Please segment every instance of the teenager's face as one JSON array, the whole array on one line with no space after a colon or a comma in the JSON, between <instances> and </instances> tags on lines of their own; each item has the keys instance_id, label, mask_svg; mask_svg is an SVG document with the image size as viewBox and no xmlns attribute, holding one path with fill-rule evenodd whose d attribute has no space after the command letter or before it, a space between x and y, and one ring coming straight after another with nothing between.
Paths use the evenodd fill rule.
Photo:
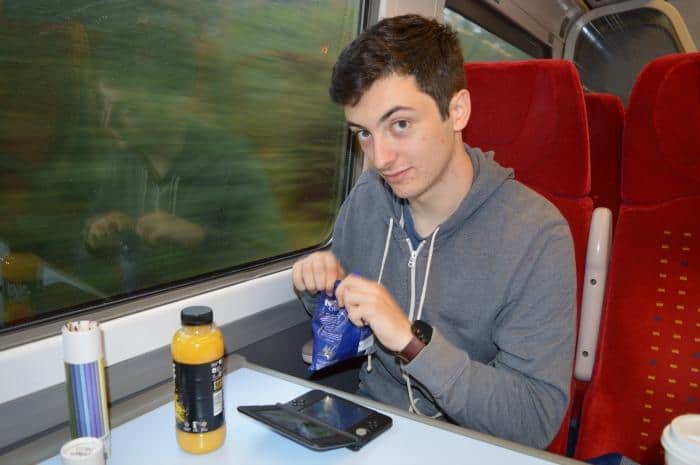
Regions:
<instances>
[{"instance_id":1,"label":"teenager's face","mask_svg":"<svg viewBox=\"0 0 700 465\"><path fill-rule=\"evenodd\" d=\"M423 198L429 198L431 192L445 180L445 174L454 157L462 152L455 149L461 142L461 130L467 123L455 122L452 110L449 117L443 120L434 99L420 90L413 76L400 76L393 74L373 83L356 105L343 107L350 128L355 134L368 160L397 196L412 201L419 201ZM468 96L464 90L462 96L468 105Z\"/></svg>"}]
</instances>

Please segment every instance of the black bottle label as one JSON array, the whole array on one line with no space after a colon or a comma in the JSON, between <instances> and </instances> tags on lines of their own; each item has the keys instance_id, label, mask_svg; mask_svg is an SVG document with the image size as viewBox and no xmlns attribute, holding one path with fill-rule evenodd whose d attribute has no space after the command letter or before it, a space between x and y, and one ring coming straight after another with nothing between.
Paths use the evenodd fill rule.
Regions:
<instances>
[{"instance_id":1,"label":"black bottle label","mask_svg":"<svg viewBox=\"0 0 700 465\"><path fill-rule=\"evenodd\" d=\"M177 428L187 433L203 433L215 430L224 424L223 375L223 358L209 363L192 365L173 362L174 382L174 398Z\"/></svg>"}]
</instances>

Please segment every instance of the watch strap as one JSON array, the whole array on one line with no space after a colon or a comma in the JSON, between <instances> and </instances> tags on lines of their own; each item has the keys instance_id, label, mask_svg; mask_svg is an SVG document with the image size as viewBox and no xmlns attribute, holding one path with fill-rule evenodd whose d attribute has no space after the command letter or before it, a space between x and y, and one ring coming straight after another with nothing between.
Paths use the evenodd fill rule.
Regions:
<instances>
[{"instance_id":1,"label":"watch strap","mask_svg":"<svg viewBox=\"0 0 700 465\"><path fill-rule=\"evenodd\" d=\"M414 334L409 342L401 351L396 353L396 356L400 359L405 363L408 363L414 359L426 345L417 337Z\"/></svg>"}]
</instances>

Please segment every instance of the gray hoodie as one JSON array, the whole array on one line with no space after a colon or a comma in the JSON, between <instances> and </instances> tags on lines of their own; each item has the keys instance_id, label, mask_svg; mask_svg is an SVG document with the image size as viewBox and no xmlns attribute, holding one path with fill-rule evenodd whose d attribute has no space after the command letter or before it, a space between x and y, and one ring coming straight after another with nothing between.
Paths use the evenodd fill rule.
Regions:
<instances>
[{"instance_id":1,"label":"gray hoodie","mask_svg":"<svg viewBox=\"0 0 700 465\"><path fill-rule=\"evenodd\" d=\"M474 168L473 186L456 211L413 251L404 228L400 201L374 170L365 171L342 206L335 224L332 249L346 271L377 280L383 266L381 281L412 320L421 318L435 328L430 343L409 363L402 367L395 355L378 344L370 371L365 363L360 375L360 389L377 400L426 415L437 415L463 426L542 449L551 442L561 423L568 404L575 336L576 280L573 245L568 225L556 208L545 199L514 179L513 171L502 167L478 149L467 148Z\"/></svg>"}]
</instances>

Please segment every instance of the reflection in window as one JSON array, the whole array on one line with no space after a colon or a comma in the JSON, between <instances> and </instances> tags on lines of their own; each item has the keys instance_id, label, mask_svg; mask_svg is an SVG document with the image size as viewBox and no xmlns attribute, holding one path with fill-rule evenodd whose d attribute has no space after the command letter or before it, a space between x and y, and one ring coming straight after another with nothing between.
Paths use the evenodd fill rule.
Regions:
<instances>
[{"instance_id":1,"label":"reflection in window","mask_svg":"<svg viewBox=\"0 0 700 465\"><path fill-rule=\"evenodd\" d=\"M578 36L574 53L574 61L580 73L584 86L592 91L613 93L618 96L626 103L635 80L642 68L653 59L666 54L673 53L683 50L671 22L661 11L648 8L643 8L597 18L585 25Z\"/></svg>"},{"instance_id":2,"label":"reflection in window","mask_svg":"<svg viewBox=\"0 0 700 465\"><path fill-rule=\"evenodd\" d=\"M531 59L533 57L500 38L459 14L447 8L443 10L445 23L451 26L454 31L458 33L458 38L463 54L465 61L506 61Z\"/></svg>"},{"instance_id":3,"label":"reflection in window","mask_svg":"<svg viewBox=\"0 0 700 465\"><path fill-rule=\"evenodd\" d=\"M359 3L353 0L306 1L238 0L172 2L133 0L109 2L35 0L4 2L0 13L0 233L0 329L105 302L318 245L328 239L344 186L346 133L341 111L328 100L327 87L335 57L358 29Z\"/></svg>"}]
</instances>

